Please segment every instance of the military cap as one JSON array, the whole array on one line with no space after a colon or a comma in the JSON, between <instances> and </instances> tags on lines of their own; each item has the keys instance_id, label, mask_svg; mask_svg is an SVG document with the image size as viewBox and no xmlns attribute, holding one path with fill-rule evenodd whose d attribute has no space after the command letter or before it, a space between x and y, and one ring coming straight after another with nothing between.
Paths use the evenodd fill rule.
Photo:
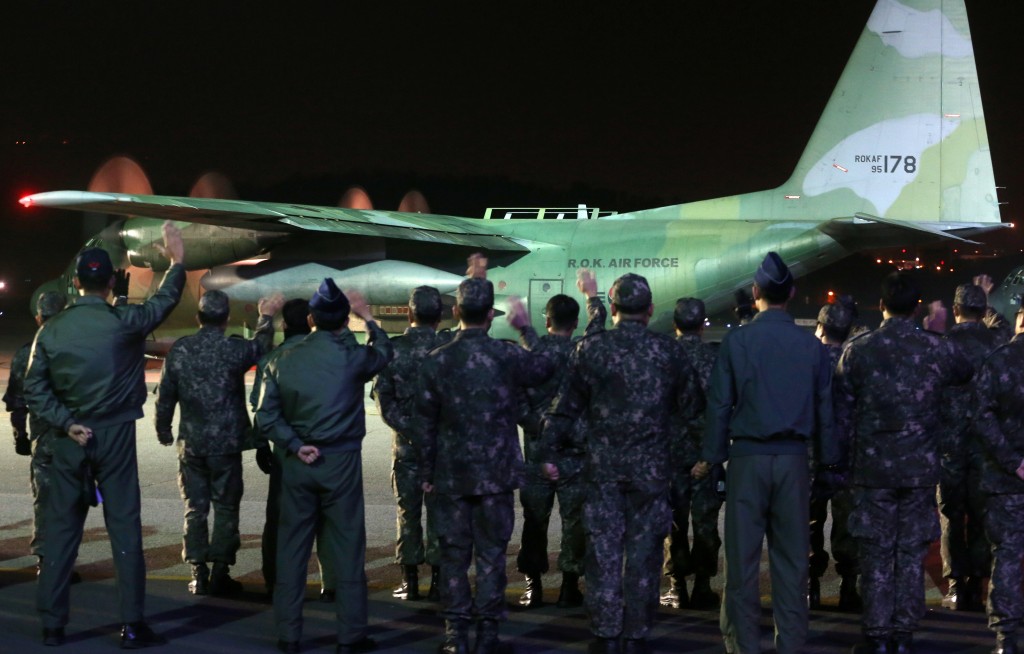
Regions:
<instances>
[{"instance_id":1,"label":"military cap","mask_svg":"<svg viewBox=\"0 0 1024 654\"><path fill-rule=\"evenodd\" d=\"M442 303L440 294L437 288L429 286L420 286L413 289L410 293L408 304L410 310L415 314L430 315L440 315L442 308Z\"/></svg>"},{"instance_id":2,"label":"military cap","mask_svg":"<svg viewBox=\"0 0 1024 654\"><path fill-rule=\"evenodd\" d=\"M320 285L311 298L309 302L310 309L325 314L336 314L347 315L350 310L350 305L348 299L331 278L325 278Z\"/></svg>"},{"instance_id":3,"label":"military cap","mask_svg":"<svg viewBox=\"0 0 1024 654\"><path fill-rule=\"evenodd\" d=\"M955 291L954 304L968 309L985 310L987 307L987 297L983 289L975 284L966 283L958 286Z\"/></svg>"},{"instance_id":4,"label":"military cap","mask_svg":"<svg viewBox=\"0 0 1024 654\"><path fill-rule=\"evenodd\" d=\"M826 327L842 332L849 330L853 321L853 315L850 309L845 305L838 303L824 305L820 310L817 318L817 322Z\"/></svg>"},{"instance_id":5,"label":"military cap","mask_svg":"<svg viewBox=\"0 0 1024 654\"><path fill-rule=\"evenodd\" d=\"M44 320L48 319L63 310L66 304L66 300L63 294L56 291L48 291L39 295L36 302L37 314Z\"/></svg>"},{"instance_id":6,"label":"military cap","mask_svg":"<svg viewBox=\"0 0 1024 654\"><path fill-rule=\"evenodd\" d=\"M769 252L765 257L755 273L754 280L759 288L770 291L789 292L793 285L793 278L788 268L780 256L775 252Z\"/></svg>"},{"instance_id":7,"label":"military cap","mask_svg":"<svg viewBox=\"0 0 1024 654\"><path fill-rule=\"evenodd\" d=\"M705 306L702 300L690 297L677 299L674 312L674 321L676 325L683 329L694 329L700 326L705 322L706 316L706 311Z\"/></svg>"},{"instance_id":8,"label":"military cap","mask_svg":"<svg viewBox=\"0 0 1024 654\"><path fill-rule=\"evenodd\" d=\"M462 281L459 286L456 295L456 301L459 307L473 309L489 309L493 307L494 297L492 284L489 280L477 278L469 278Z\"/></svg>"},{"instance_id":9,"label":"military cap","mask_svg":"<svg viewBox=\"0 0 1024 654\"><path fill-rule=\"evenodd\" d=\"M81 280L96 282L106 282L114 275L114 269L109 254L101 248L93 247L83 250L79 255L76 262L76 276Z\"/></svg>"},{"instance_id":10,"label":"military cap","mask_svg":"<svg viewBox=\"0 0 1024 654\"><path fill-rule=\"evenodd\" d=\"M632 273L627 273L616 279L609 291L609 300L625 313L636 313L646 310L652 304L652 294L647 280L642 276Z\"/></svg>"},{"instance_id":11,"label":"military cap","mask_svg":"<svg viewBox=\"0 0 1024 654\"><path fill-rule=\"evenodd\" d=\"M223 291L217 290L209 290L200 299L198 305L199 312L210 318L214 319L227 317L229 313L229 298Z\"/></svg>"}]
</instances>

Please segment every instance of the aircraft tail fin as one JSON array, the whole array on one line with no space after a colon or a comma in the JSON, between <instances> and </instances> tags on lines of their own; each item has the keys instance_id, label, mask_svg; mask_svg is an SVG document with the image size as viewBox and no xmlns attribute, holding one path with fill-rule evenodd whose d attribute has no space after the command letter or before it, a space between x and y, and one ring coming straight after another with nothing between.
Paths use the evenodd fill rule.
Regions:
<instances>
[{"instance_id":1,"label":"aircraft tail fin","mask_svg":"<svg viewBox=\"0 0 1024 654\"><path fill-rule=\"evenodd\" d=\"M999 223L1000 215L972 43L964 0L879 0L791 178L778 189L663 208L652 212L689 218L714 218L818 220L861 213L896 220L941 223Z\"/></svg>"}]
</instances>

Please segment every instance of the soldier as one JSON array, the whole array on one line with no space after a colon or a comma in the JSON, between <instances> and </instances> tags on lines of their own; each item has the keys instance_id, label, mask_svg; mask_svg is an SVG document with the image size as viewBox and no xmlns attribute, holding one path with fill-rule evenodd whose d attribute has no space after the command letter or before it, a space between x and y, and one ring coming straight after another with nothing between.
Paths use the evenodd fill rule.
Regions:
<instances>
[{"instance_id":1,"label":"soldier","mask_svg":"<svg viewBox=\"0 0 1024 654\"><path fill-rule=\"evenodd\" d=\"M662 546L669 524L670 439L673 412L689 420L703 400L697 377L679 342L646 329L653 311L652 296L646 278L630 273L617 278L609 292L614 329L585 337L571 354L566 378L548 415L541 441L542 469L551 480L562 477L553 453L569 439L579 418L586 424L586 498L584 504L584 527L588 541L586 554L587 602L594 637L589 652L647 652L646 640L658 605Z\"/></svg>"},{"instance_id":2,"label":"soldier","mask_svg":"<svg viewBox=\"0 0 1024 654\"><path fill-rule=\"evenodd\" d=\"M997 349L982 363L975 382L977 409L974 432L980 442L984 454L980 487L985 496L985 532L991 544L992 562L988 610L989 628L996 632L996 647L993 654L1018 654L1017 632L1024 618L1024 594L1021 587L1021 561L1024 556L1024 337L1024 308L1016 314L1015 336L1010 343Z\"/></svg>"},{"instance_id":3,"label":"soldier","mask_svg":"<svg viewBox=\"0 0 1024 654\"><path fill-rule=\"evenodd\" d=\"M944 607L954 610L981 610L984 581L991 567L991 554L984 530L984 514L985 498L980 488L983 454L977 440L971 437L970 427L973 423L973 384L945 389L942 405L942 424L944 431L941 454L941 473L938 496L940 515L943 575L948 581L948 590L942 601ZM956 289L952 311L956 323L945 335L978 369L991 352L1003 342L999 332L986 327L982 322L987 310L987 296L983 288L974 284L962 284Z\"/></svg>"},{"instance_id":4,"label":"soldier","mask_svg":"<svg viewBox=\"0 0 1024 654\"><path fill-rule=\"evenodd\" d=\"M720 597L710 589L710 579L718 572L718 557L721 541L718 531L719 512L722 500L713 485L720 475L711 475L702 479L694 479L690 472L699 459L705 423L703 405L699 414L692 420L673 429L672 438L672 478L670 490L670 501L672 508L672 528L665 542L664 574L670 578L670 588L661 598L661 604L672 608L719 609ZM702 391L706 391L715 358L714 349L702 340L706 316L705 305L700 299L687 297L677 300L674 311L674 321L676 337L696 371ZM685 577L695 575L692 594L688 594ZM692 517L693 542L692 548L688 537Z\"/></svg>"},{"instance_id":5,"label":"soldier","mask_svg":"<svg viewBox=\"0 0 1024 654\"><path fill-rule=\"evenodd\" d=\"M403 567L402 583L393 591L393 597L413 601L420 601L418 566L425 561L432 567L428 600L437 602L440 598L439 582L440 562L432 494L425 495L421 487L415 406L419 371L429 351L448 341L448 334L438 334L437 328L441 319L443 306L439 290L429 286L420 286L412 290L408 303L410 324L403 336L393 339L395 358L376 378L372 392L383 420L394 431L393 448L392 485L397 501L397 527L396 562ZM426 549L422 525L422 510L426 503Z\"/></svg>"},{"instance_id":6,"label":"soldier","mask_svg":"<svg viewBox=\"0 0 1024 654\"><path fill-rule=\"evenodd\" d=\"M273 451L262 435L258 425L254 423L253 429L257 442L256 461L261 470L269 476L264 526L261 541L261 570L268 595L272 598L276 574L277 541L279 525L281 482L281 462L284 452L281 448L273 447ZM252 389L250 393L250 404L254 413L257 409L265 370L269 363L302 341L311 331L309 320L309 301L304 299L293 299L286 302L282 309L284 341L260 360L257 365ZM336 598L334 571L329 557L318 558L321 576L320 601L333 604ZM321 523L316 532L316 548L318 553L327 551L328 547L325 542Z\"/></svg>"},{"instance_id":7,"label":"soldier","mask_svg":"<svg viewBox=\"0 0 1024 654\"><path fill-rule=\"evenodd\" d=\"M142 546L135 421L141 417L146 395L144 376L144 348L146 336L163 321L178 302L185 280L181 234L171 222L163 224L164 252L170 265L157 292L142 304L111 307L106 301L114 282L114 269L108 254L100 248L83 249L76 262L74 284L81 296L72 306L50 319L36 335L24 386L29 410L49 425L53 448L51 493L46 508L46 533L36 601L42 620L44 645L61 645L69 612L69 578L81 539L88 507L96 503L95 482L104 500L104 517L114 556L121 621L121 644L126 649L166 642L144 623L145 569Z\"/></svg>"},{"instance_id":8,"label":"soldier","mask_svg":"<svg viewBox=\"0 0 1024 654\"><path fill-rule=\"evenodd\" d=\"M267 365L256 419L263 433L285 454L281 460L281 499L276 578L273 599L281 652L298 652L302 628L302 603L313 536L321 519L328 551L320 551L321 558L331 558L337 577L336 610L339 654L376 650L376 642L367 636L367 594L365 568L365 510L363 497L361 444L365 435L364 384L387 365L393 350L383 330L377 325L360 293L342 293L330 278L323 281L310 301L310 318L315 331ZM360 346L348 328L350 311L366 321L367 345Z\"/></svg>"},{"instance_id":9,"label":"soldier","mask_svg":"<svg viewBox=\"0 0 1024 654\"><path fill-rule=\"evenodd\" d=\"M8 387L3 397L7 411L11 413L11 423L14 435L16 453L25 456L31 455L30 470L30 482L33 499L33 526L29 549L37 558L41 567L46 515L44 510L51 482L50 477L53 455L51 437L47 424L40 422L36 415L29 415L24 395L24 382L31 350L31 343L26 343L16 352L11 363ZM39 295L36 304L35 322L39 328L49 319L65 308L66 301L63 295L55 291L48 291ZM77 571L72 571L72 584L80 580ZM31 425L31 433L26 428L26 421Z\"/></svg>"},{"instance_id":10,"label":"soldier","mask_svg":"<svg viewBox=\"0 0 1024 654\"><path fill-rule=\"evenodd\" d=\"M810 442L824 465L836 464L839 456L832 432L831 372L826 351L818 340L797 326L785 309L795 290L793 277L778 253L769 252L755 273L752 291L758 311L749 324L730 331L723 340L709 381L706 428L702 458L693 471L698 478L706 475L710 465L729 461L726 496L725 533L726 582L720 621L727 652L760 652L760 595L758 588L760 553L767 534L771 577L776 649L781 654L797 653L805 643L808 624L807 577L809 482L807 456Z\"/></svg>"},{"instance_id":11,"label":"soldier","mask_svg":"<svg viewBox=\"0 0 1024 654\"><path fill-rule=\"evenodd\" d=\"M894 272L883 280L880 307L884 319L878 329L864 334L847 343L835 372L837 429L850 438L854 507L849 520L850 531L858 543L863 605L862 624L865 641L854 648L856 653L914 652L913 633L924 610L923 559L929 543L938 536L935 499L939 475L940 420L943 391L948 386L966 383L972 375L972 366L949 341L915 326L912 319L921 295L907 272Z\"/></svg>"},{"instance_id":12,"label":"soldier","mask_svg":"<svg viewBox=\"0 0 1024 654\"><path fill-rule=\"evenodd\" d=\"M815 474L811 489L810 514L810 557L808 603L811 609L820 609L820 579L827 568L829 555L824 548L824 527L831 502L832 526L830 537L832 555L835 559L835 568L841 579L838 608L843 611L860 612L862 603L856 587L859 568L856 543L849 531L848 520L853 504L853 498L846 474L835 474L825 479ZM834 370L851 331L856 314L852 298L844 295L838 302L823 306L819 311L815 334L825 346L829 356L830 370ZM848 443L837 434L841 461L848 460ZM811 461L818 457L812 451Z\"/></svg>"},{"instance_id":13,"label":"soldier","mask_svg":"<svg viewBox=\"0 0 1024 654\"><path fill-rule=\"evenodd\" d=\"M524 463L517 430L519 388L540 384L552 374L553 364L545 354L533 354L511 344L490 338L487 333L494 315L492 283L483 278L484 259L470 260L471 278L463 281L457 290L455 313L461 327L451 342L431 352L421 368L417 410L421 424L421 481L425 492L435 494L434 502L440 545L442 615L445 619L445 637L439 651L450 654L467 653L469 621L475 616L479 619L475 653L490 654L498 650L498 622L505 615L505 556L514 521L514 489L521 485ZM512 301L508 315L509 324L522 332L532 332L525 310L518 301ZM466 571L475 557L477 574L475 599L470 588Z\"/></svg>"},{"instance_id":14,"label":"soldier","mask_svg":"<svg viewBox=\"0 0 1024 654\"><path fill-rule=\"evenodd\" d=\"M241 451L252 448L250 419L245 404L244 374L273 346L273 317L284 303L282 298L261 299L258 306L260 317L253 340L225 336L230 309L228 296L221 290L206 291L199 301L197 318L200 328L196 334L179 339L171 348L164 363L157 393L155 423L157 438L163 446L174 444L172 425L176 405L180 407L178 435L178 483L185 509L182 559L191 565L192 579L187 587L194 595L226 595L240 592L243 585L228 575L240 544L238 516L243 490ZM207 527L211 505L214 513L212 537ZM212 575L208 563L213 562Z\"/></svg>"},{"instance_id":15,"label":"soldier","mask_svg":"<svg viewBox=\"0 0 1024 654\"><path fill-rule=\"evenodd\" d=\"M573 437L557 454L556 464L561 473L557 481L546 480L539 469L542 461L537 458L542 420L561 384L570 354L575 345L572 335L578 324L579 304L567 295L560 294L550 298L545 308L547 334L534 343L522 343L528 350L549 352L555 362L555 374L541 385L525 389L523 396L524 405L520 424L523 428L526 469L526 480L520 491L520 499L523 509L523 525L521 545L516 568L526 576L526 588L519 603L526 607L540 607L543 603L542 575L548 571L548 528L554 503L557 496L562 527L562 536L558 564L562 579L557 605L561 608L579 607L584 600L578 582L584 570L585 539L582 522L582 510L585 488L582 477L585 458L585 428L578 424ZM596 279L590 270L579 269L577 286L588 299L588 334L603 329L606 315L603 303L597 296Z\"/></svg>"}]
</instances>

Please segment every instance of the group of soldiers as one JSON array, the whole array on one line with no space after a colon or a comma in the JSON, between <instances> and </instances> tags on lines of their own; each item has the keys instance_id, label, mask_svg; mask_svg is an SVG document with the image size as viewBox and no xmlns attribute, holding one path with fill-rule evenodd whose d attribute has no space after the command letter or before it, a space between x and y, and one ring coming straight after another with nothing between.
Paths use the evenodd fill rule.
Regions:
<instances>
[{"instance_id":1,"label":"group of soldiers","mask_svg":"<svg viewBox=\"0 0 1024 654\"><path fill-rule=\"evenodd\" d=\"M428 599L439 601L446 626L440 653L469 654L471 626L476 623L475 654L496 653L506 606L506 554L514 523L517 488L524 522L517 567L527 577L522 606L542 605L550 518L556 497L562 522L558 607L588 606L593 636L589 652L645 652L657 607L718 609L727 652L760 652L759 569L762 543L768 541L778 653L798 652L806 640L808 608L820 605L820 577L827 563L821 530L831 501L841 609L862 610L864 638L854 652L909 653L923 606L923 557L938 532L936 489L942 518L942 549L950 608L977 607L990 573L989 616L1000 654L1017 652L1014 634L1024 612L1020 583L1024 517L1024 345L1007 341L1007 324L986 324L986 284L959 286L952 306L956 325L943 336L913 323L921 294L907 274L894 272L882 283L880 328L851 338L856 310L852 303L829 304L820 312L815 336L796 325L785 309L796 288L784 260L770 252L755 273L752 294L758 313L714 348L703 341L704 304L684 297L674 306L675 338L648 330L654 302L646 278L626 273L608 291L612 329L593 274L581 270L577 286L586 298L587 327L575 339L581 305L567 294L553 297L545 308L547 334L537 336L521 303L511 300L506 319L520 333L520 345L489 337L495 300L484 257L473 255L452 307L458 330L438 330L444 306L438 289L422 286L410 291L408 330L390 341L360 296L325 279L310 300L261 299L254 338L227 337L228 297L211 290L199 300L198 333L178 340L167 355L157 392L156 433L162 445L177 445L185 521L182 557L192 567L191 593L229 596L241 588L229 573L239 546L238 511L243 489L241 451L256 447L258 466L270 476L262 569L273 602L280 651L299 652L307 562L315 539L323 580L322 599L336 603L339 653L372 651L367 615L361 445L365 432L363 389L369 381L382 418L394 430L392 482L398 505L396 560L403 572L395 598L420 600L419 565L430 565ZM35 520L32 550L39 560L38 605L46 645L63 643L74 562L87 509L102 499L117 572L122 647L133 648L166 642L146 625L135 427L145 401L142 341L177 304L185 281L180 233L167 223L164 251L170 265L158 292L142 304L112 306L106 301L118 278L104 250L86 249L77 260L75 284L81 295L68 309L55 293L40 296L35 342L16 355L7 396L19 454L31 453ZM726 579L722 598L711 590L721 544L717 522L724 495ZM364 319L368 338L361 346L348 328L350 314ZM272 350L274 316L283 309L285 341ZM254 419L245 403L244 373L255 364L258 375L249 399ZM928 326L938 331L945 321L934 313ZM467 574L476 563L475 593Z\"/></svg>"}]
</instances>

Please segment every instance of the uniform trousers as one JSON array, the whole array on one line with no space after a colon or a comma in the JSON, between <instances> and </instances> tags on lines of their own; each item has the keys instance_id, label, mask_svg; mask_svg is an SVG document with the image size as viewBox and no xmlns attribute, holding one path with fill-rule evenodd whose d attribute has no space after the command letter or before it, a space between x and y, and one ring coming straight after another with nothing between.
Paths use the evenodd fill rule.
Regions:
<instances>
[{"instance_id":1,"label":"uniform trousers","mask_svg":"<svg viewBox=\"0 0 1024 654\"><path fill-rule=\"evenodd\" d=\"M584 574L584 560L586 544L583 526L583 507L586 489L581 473L582 461L564 462L557 463L561 477L556 481L547 480L540 475L538 466L531 465L524 485L518 493L523 510L523 524L521 546L517 559L517 570L529 576L537 576L548 572L548 530L556 496L558 500L562 531L558 560L558 571L580 575Z\"/></svg>"},{"instance_id":2,"label":"uniform trousers","mask_svg":"<svg viewBox=\"0 0 1024 654\"><path fill-rule=\"evenodd\" d=\"M434 504L435 494L423 492L419 474L419 464L415 461L396 460L393 464L392 475L392 486L397 502L396 529L397 533L396 548L396 563L403 565L419 565L425 562L432 566L438 566L440 561ZM426 535L424 548L424 537L423 520L424 506L426 510Z\"/></svg>"},{"instance_id":3,"label":"uniform trousers","mask_svg":"<svg viewBox=\"0 0 1024 654\"><path fill-rule=\"evenodd\" d=\"M283 449L273 446L272 468L269 474L264 526L261 539L261 571L266 585L270 588L275 584L277 568L276 564L280 509L282 456ZM320 569L322 590L335 590L335 576L330 557L318 557L318 564ZM318 524L316 535L316 549L318 554L329 549L327 545L321 518Z\"/></svg>"},{"instance_id":4,"label":"uniform trousers","mask_svg":"<svg viewBox=\"0 0 1024 654\"><path fill-rule=\"evenodd\" d=\"M857 544L849 530L849 517L853 507L853 491L848 488L841 488L829 499L815 499L810 502L810 543L811 547L810 562L810 576L818 578L822 577L828 567L829 555L824 548L824 526L827 519L829 504L832 512L832 526L829 540L836 571L842 577L859 575L859 566L857 558Z\"/></svg>"},{"instance_id":5,"label":"uniform trousers","mask_svg":"<svg viewBox=\"0 0 1024 654\"><path fill-rule=\"evenodd\" d=\"M967 465L943 466L943 477L939 484L937 500L940 513L941 539L940 543L944 577L960 579L971 577L980 579L989 575L992 555L989 542L985 535L984 516L987 497L980 489L981 457L974 453Z\"/></svg>"},{"instance_id":6,"label":"uniform trousers","mask_svg":"<svg viewBox=\"0 0 1024 654\"><path fill-rule=\"evenodd\" d=\"M1024 568L1024 494L1001 494L987 496L985 522L986 532L992 548L991 586L988 598L988 613L989 627L997 632L1012 633L1018 630L1024 617L1024 592L1021 585Z\"/></svg>"},{"instance_id":7,"label":"uniform trousers","mask_svg":"<svg viewBox=\"0 0 1024 654\"><path fill-rule=\"evenodd\" d=\"M906 488L879 488L855 486L855 505L850 520L850 529L858 544L861 573L860 588L863 601L862 624L865 637L885 639L897 633L912 634L925 611L924 594L924 557L931 542L939 536L934 486Z\"/></svg>"},{"instance_id":8,"label":"uniform trousers","mask_svg":"<svg viewBox=\"0 0 1024 654\"><path fill-rule=\"evenodd\" d=\"M48 499L52 482L50 475L53 462L52 440L56 437L51 431L47 430L32 441L32 450L30 466L30 483L33 499L33 528L30 543L30 552L37 557L42 557L44 539L46 515L45 507Z\"/></svg>"},{"instance_id":9,"label":"uniform trousers","mask_svg":"<svg viewBox=\"0 0 1024 654\"><path fill-rule=\"evenodd\" d=\"M672 523L671 532L665 542L664 574L679 581L692 574L709 577L715 576L718 571L718 558L721 542L718 527L718 518L722 502L712 485L711 476L696 481L689 473L690 467L683 465L676 473L671 483L670 502L672 509ZM689 538L690 522L694 531L692 545Z\"/></svg>"},{"instance_id":10,"label":"uniform trousers","mask_svg":"<svg viewBox=\"0 0 1024 654\"><path fill-rule=\"evenodd\" d=\"M46 518L43 536L42 561L37 586L37 607L44 628L61 628L68 623L70 578L83 533L83 527L89 506L84 492L87 477L92 476L103 498L102 507L112 552L121 623L137 622L143 619L146 581L140 518L140 501L136 449L136 426L134 420L109 427L93 429L93 436L84 448L69 437L52 433L53 457L50 492L44 507Z\"/></svg>"},{"instance_id":11,"label":"uniform trousers","mask_svg":"<svg viewBox=\"0 0 1024 654\"><path fill-rule=\"evenodd\" d=\"M514 524L514 493L510 491L496 494L460 496L436 493L435 504L438 524L445 527L438 532L441 558L440 578L441 614L449 622L463 622L475 617L490 620L504 619L506 613L505 590L507 585L506 564L506 552ZM472 593L467 573L470 565L475 561L476 593Z\"/></svg>"},{"instance_id":12,"label":"uniform trousers","mask_svg":"<svg viewBox=\"0 0 1024 654\"><path fill-rule=\"evenodd\" d=\"M179 455L178 484L185 507L182 559L186 562L196 564L211 562L233 565L240 545L239 526L239 507L244 490L241 457L241 453L211 456L196 456L183 453ZM214 515L212 537L208 525L208 517L212 507Z\"/></svg>"},{"instance_id":13,"label":"uniform trousers","mask_svg":"<svg viewBox=\"0 0 1024 654\"><path fill-rule=\"evenodd\" d=\"M303 625L302 608L307 576L307 565L320 519L329 548L320 552L321 559L331 559L336 575L336 614L338 643L349 644L364 638L367 626L367 581L365 570L366 533L361 451L324 453L311 465L304 464L297 456L289 454L282 459L282 480L277 557L277 572L273 603L279 639L293 643L300 639Z\"/></svg>"},{"instance_id":14,"label":"uniform trousers","mask_svg":"<svg viewBox=\"0 0 1024 654\"><path fill-rule=\"evenodd\" d=\"M586 603L591 616L591 630L599 638L645 639L650 630L659 605L659 592L664 540L669 528L668 481L658 481L588 482L584 510L584 527L587 538L586 565L587 590Z\"/></svg>"},{"instance_id":15,"label":"uniform trousers","mask_svg":"<svg viewBox=\"0 0 1024 654\"><path fill-rule=\"evenodd\" d=\"M731 458L728 465L725 524L725 582L720 624L727 650L736 654L756 654L760 652L760 623L761 609L759 585L760 564L763 542L767 539L775 633L775 643L778 654L792 654L801 650L806 641L808 626L807 584L809 545L809 496L807 454L792 455L750 455Z\"/></svg>"}]
</instances>

